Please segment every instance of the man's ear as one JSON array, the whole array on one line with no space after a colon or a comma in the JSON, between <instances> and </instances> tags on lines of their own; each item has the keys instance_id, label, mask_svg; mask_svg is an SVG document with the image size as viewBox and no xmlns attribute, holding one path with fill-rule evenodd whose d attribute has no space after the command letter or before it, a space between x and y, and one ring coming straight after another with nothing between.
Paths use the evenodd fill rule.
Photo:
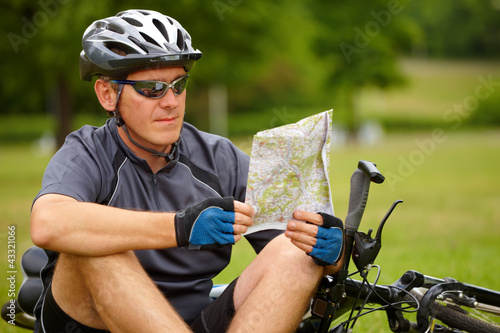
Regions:
<instances>
[{"instance_id":1,"label":"man's ear","mask_svg":"<svg viewBox=\"0 0 500 333\"><path fill-rule=\"evenodd\" d=\"M111 112L115 111L116 105L116 98L117 92L113 88L111 83L102 79L97 79L94 85L95 92L100 103L105 110Z\"/></svg>"}]
</instances>

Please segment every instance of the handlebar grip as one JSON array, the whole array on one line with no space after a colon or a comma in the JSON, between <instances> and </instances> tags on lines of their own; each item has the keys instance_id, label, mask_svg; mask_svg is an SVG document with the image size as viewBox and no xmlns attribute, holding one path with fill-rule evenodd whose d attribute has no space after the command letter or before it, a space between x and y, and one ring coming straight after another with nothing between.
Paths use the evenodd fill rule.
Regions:
<instances>
[{"instance_id":1,"label":"handlebar grip","mask_svg":"<svg viewBox=\"0 0 500 333\"><path fill-rule=\"evenodd\" d=\"M360 160L358 164L358 168L364 172L366 176L368 176L372 182L379 184L384 182L385 178L379 171L374 163L368 161Z\"/></svg>"},{"instance_id":2,"label":"handlebar grip","mask_svg":"<svg viewBox=\"0 0 500 333\"><path fill-rule=\"evenodd\" d=\"M361 221L366 205L369 193L370 181L377 183L381 183L386 179L378 170L375 164L367 161L361 160L358 164L358 169L356 169L351 178L351 184L349 204L348 213L345 222L345 228L350 230L357 231Z\"/></svg>"}]
</instances>

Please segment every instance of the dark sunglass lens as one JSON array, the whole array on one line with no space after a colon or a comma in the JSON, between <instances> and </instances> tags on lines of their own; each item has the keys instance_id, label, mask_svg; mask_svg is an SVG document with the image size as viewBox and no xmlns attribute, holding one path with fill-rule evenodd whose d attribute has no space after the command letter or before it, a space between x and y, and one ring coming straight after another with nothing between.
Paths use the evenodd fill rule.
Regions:
<instances>
[{"instance_id":1,"label":"dark sunglass lens","mask_svg":"<svg viewBox=\"0 0 500 333\"><path fill-rule=\"evenodd\" d=\"M167 87L164 83L160 82L150 81L145 81L143 82L137 83L134 87L137 92L144 96L152 98L157 98L162 96L167 88Z\"/></svg>"},{"instance_id":2,"label":"dark sunglass lens","mask_svg":"<svg viewBox=\"0 0 500 333\"><path fill-rule=\"evenodd\" d=\"M187 85L188 77L185 77L183 78L177 82L176 82L172 88L175 95L180 95L185 89Z\"/></svg>"}]
</instances>

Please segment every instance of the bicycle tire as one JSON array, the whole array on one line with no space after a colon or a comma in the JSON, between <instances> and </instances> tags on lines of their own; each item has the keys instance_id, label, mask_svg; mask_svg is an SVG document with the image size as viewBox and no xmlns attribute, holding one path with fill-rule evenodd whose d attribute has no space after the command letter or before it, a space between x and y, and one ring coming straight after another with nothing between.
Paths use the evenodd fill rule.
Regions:
<instances>
[{"instance_id":1,"label":"bicycle tire","mask_svg":"<svg viewBox=\"0 0 500 333\"><path fill-rule=\"evenodd\" d=\"M467 313L453 307L447 306L437 303L434 304L435 315L437 319L438 319L450 327L458 329L463 330L470 333L500 333L500 327L494 325L480 320L471 316Z\"/></svg>"}]
</instances>

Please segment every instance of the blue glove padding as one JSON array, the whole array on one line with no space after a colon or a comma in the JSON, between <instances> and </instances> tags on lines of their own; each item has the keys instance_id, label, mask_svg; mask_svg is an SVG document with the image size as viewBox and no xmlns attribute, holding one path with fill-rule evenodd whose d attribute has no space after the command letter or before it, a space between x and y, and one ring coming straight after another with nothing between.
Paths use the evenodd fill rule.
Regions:
<instances>
[{"instance_id":1,"label":"blue glove padding","mask_svg":"<svg viewBox=\"0 0 500 333\"><path fill-rule=\"evenodd\" d=\"M175 223L176 235L178 246L189 246L189 249L199 250L202 249L212 249L235 243L233 223L235 219L234 206L234 199L231 197L213 198L207 199L196 205L177 212L175 218Z\"/></svg>"},{"instance_id":2,"label":"blue glove padding","mask_svg":"<svg viewBox=\"0 0 500 333\"><path fill-rule=\"evenodd\" d=\"M319 213L323 218L323 226L318 226L318 230L316 238L317 239L316 244L308 255L312 257L314 261L317 265L324 266L335 264L339 261L342 256L344 247L343 244L344 237L343 232L343 223L340 219L325 213Z\"/></svg>"},{"instance_id":3,"label":"blue glove padding","mask_svg":"<svg viewBox=\"0 0 500 333\"><path fill-rule=\"evenodd\" d=\"M193 225L189 239L189 249L206 249L220 247L226 245L235 243L233 223L235 219L235 213L223 210L219 207L212 206L204 210L195 221Z\"/></svg>"}]
</instances>

